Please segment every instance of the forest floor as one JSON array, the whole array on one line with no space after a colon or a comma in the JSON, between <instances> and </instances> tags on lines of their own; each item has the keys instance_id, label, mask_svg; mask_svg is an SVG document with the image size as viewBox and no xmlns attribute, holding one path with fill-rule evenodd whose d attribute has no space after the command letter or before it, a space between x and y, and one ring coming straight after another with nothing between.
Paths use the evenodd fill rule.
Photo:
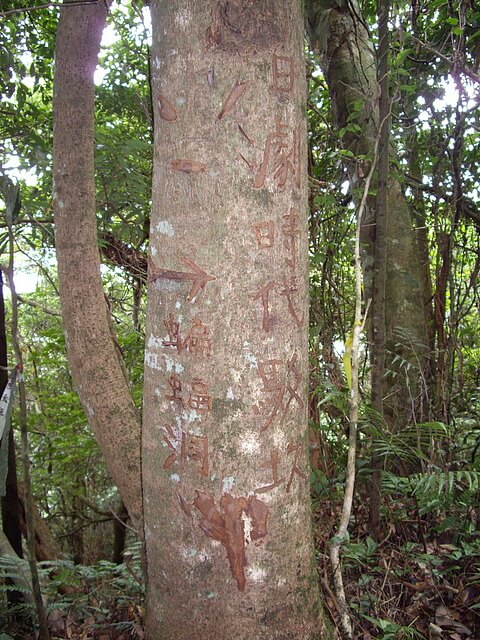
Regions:
<instances>
[{"instance_id":1,"label":"forest floor","mask_svg":"<svg viewBox=\"0 0 480 640\"><path fill-rule=\"evenodd\" d=\"M392 503L388 509L389 517L383 538L376 542L367 533L368 514L365 506L360 505L355 512L348 543L343 547L342 564L346 596L351 609L355 640L367 640L374 638L389 640L428 639L464 640L480 638L480 542L475 536L460 536L457 529L445 529L432 517L421 517L414 506L409 513L407 504ZM328 541L333 535L338 516L330 504L323 503L322 508L316 511L316 526L319 572L325 608L340 638L340 608L333 587L332 573L328 553Z\"/></svg>"},{"instance_id":2,"label":"forest floor","mask_svg":"<svg viewBox=\"0 0 480 640\"><path fill-rule=\"evenodd\" d=\"M346 595L351 611L355 640L381 639L385 640L436 639L460 640L480 638L480 543L475 535L460 537L457 529L440 528L432 515L420 517L418 510L398 501L389 505L386 511L389 517L383 538L376 543L367 533L368 514L365 506L359 504L352 518L349 541L342 549L342 564ZM114 565L105 561L91 567L47 562L42 568L44 584L48 578L49 625L52 639L89 640L146 640L142 629L143 609L143 593L137 561L134 568L131 560L123 565ZM317 504L315 515L318 566L325 612L335 630L336 638L340 639L340 608L334 590L328 551L328 541L333 535L338 516L339 505L326 500ZM20 621L24 618L14 611L8 612L0 597L0 619L6 619L0 626L0 640L35 640L36 636Z\"/></svg>"}]
</instances>

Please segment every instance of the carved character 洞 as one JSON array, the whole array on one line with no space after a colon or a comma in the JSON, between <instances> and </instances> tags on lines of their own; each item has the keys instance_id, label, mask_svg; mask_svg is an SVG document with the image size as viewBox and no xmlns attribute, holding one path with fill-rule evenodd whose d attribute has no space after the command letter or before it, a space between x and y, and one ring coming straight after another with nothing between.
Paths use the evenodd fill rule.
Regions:
<instances>
[{"instance_id":1,"label":"carved character \u6d1e","mask_svg":"<svg viewBox=\"0 0 480 640\"><path fill-rule=\"evenodd\" d=\"M202 476L207 476L209 472L209 451L208 438L205 436L194 435L182 430L178 432L170 425L163 428L164 432L163 440L167 446L172 452L166 458L163 465L163 469L168 469L177 463L181 468L190 460L197 462L200 466L200 472Z\"/></svg>"}]
</instances>

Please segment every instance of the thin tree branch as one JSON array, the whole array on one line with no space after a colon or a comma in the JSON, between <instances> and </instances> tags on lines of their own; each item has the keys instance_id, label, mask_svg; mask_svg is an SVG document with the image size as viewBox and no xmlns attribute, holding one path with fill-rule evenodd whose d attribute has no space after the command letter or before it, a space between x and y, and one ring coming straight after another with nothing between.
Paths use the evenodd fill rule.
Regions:
<instances>
[{"instance_id":1,"label":"thin tree branch","mask_svg":"<svg viewBox=\"0 0 480 640\"><path fill-rule=\"evenodd\" d=\"M340 549L347 536L349 522L353 503L355 479L356 449L359 413L359 357L360 337L364 327L370 305L370 300L368 301L362 319L362 276L360 246L360 237L361 223L365 210L371 184L376 167L381 136L377 136L371 165L364 186L362 196L357 212L357 224L355 242L355 315L351 353L351 394L349 418L349 442L347 458L346 480L342 510L338 527L336 532L330 543L330 558L332 566L335 590L341 612L341 623L347 638L353 638L353 629L344 587L343 577L340 564ZM382 120L380 128L385 124Z\"/></svg>"},{"instance_id":2,"label":"thin tree branch","mask_svg":"<svg viewBox=\"0 0 480 640\"><path fill-rule=\"evenodd\" d=\"M0 12L0 16L4 17L15 14L32 12L38 10L54 7L76 6L81 5L86 5L97 4L98 0L74 0L66 2L51 2L40 5L38 5L27 7L21 7L12 9L5 11Z\"/></svg>"},{"instance_id":3,"label":"thin tree branch","mask_svg":"<svg viewBox=\"0 0 480 640\"><path fill-rule=\"evenodd\" d=\"M430 44L421 40L410 34L409 36L412 40L440 58L444 62L446 63L448 67L454 71L459 71L458 65L458 61L452 61L449 57L444 55ZM476 83L480 83L480 76L467 66L462 64L461 70L464 74Z\"/></svg>"},{"instance_id":4,"label":"thin tree branch","mask_svg":"<svg viewBox=\"0 0 480 640\"><path fill-rule=\"evenodd\" d=\"M25 491L24 502L28 559L31 574L33 595L39 628L39 640L50 640L45 610L42 597L35 555L35 533L33 511L33 502L30 475L30 468L27 415L27 405L25 383L20 375L18 380L19 398L19 422L21 437L21 448ZM12 226L9 225L8 232L9 260L7 274L11 295L11 305L12 309L11 328L12 342L19 371L23 371L23 357L18 332L18 299L14 282L14 239ZM7 224L11 221L7 218Z\"/></svg>"}]
</instances>

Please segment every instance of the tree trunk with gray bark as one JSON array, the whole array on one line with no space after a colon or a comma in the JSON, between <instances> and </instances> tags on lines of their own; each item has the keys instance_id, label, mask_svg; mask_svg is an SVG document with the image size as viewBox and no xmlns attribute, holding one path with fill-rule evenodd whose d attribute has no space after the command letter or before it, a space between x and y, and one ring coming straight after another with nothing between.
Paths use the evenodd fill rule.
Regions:
<instances>
[{"instance_id":1,"label":"tree trunk with gray bark","mask_svg":"<svg viewBox=\"0 0 480 640\"><path fill-rule=\"evenodd\" d=\"M68 6L68 2L62 7L57 31L54 106L54 188L53 201L61 306L69 361L76 390L112 477L121 493L134 525L141 533L142 510L140 460L140 417L132 399L114 334L101 280L96 220L94 169L94 76L107 9L107 3L94 3L90 5Z\"/></svg>"},{"instance_id":2,"label":"tree trunk with gray bark","mask_svg":"<svg viewBox=\"0 0 480 640\"><path fill-rule=\"evenodd\" d=\"M149 266L149 304L147 317L142 461L148 586L146 632L149 640L316 639L329 637L322 624L313 553L307 453L307 282L305 81L301 5L297 0L267 0L263 2L176 0L152 3L152 81L155 123L153 201Z\"/></svg>"},{"instance_id":3,"label":"tree trunk with gray bark","mask_svg":"<svg viewBox=\"0 0 480 640\"><path fill-rule=\"evenodd\" d=\"M398 430L423 419L428 413L429 339L428 332L430 292L425 291L425 280L414 228L415 222L396 175L391 171L387 183L386 206L388 213L385 241L385 323L385 357L384 406L385 418L391 430ZM344 148L353 153L354 159L348 162L349 177L354 194L361 188L371 162L375 160L375 150L380 128L378 101L380 93L377 78L377 60L368 29L362 17L360 8L356 0L308 0L306 7L310 39L313 47L319 55L319 61L329 87L334 115L339 128L346 128L343 138ZM375 197L370 197L362 223L362 261L366 299L371 298L374 290L374 263L376 227ZM358 125L357 129L348 128L348 123ZM395 150L390 148L391 158L395 158ZM370 324L369 331L371 341L373 328Z\"/></svg>"}]
</instances>

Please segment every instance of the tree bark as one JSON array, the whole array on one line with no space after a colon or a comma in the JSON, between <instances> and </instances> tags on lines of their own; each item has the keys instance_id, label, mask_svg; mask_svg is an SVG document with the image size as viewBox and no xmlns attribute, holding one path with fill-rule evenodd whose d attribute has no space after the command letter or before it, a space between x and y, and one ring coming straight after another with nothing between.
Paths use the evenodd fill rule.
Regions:
<instances>
[{"instance_id":1,"label":"tree bark","mask_svg":"<svg viewBox=\"0 0 480 640\"><path fill-rule=\"evenodd\" d=\"M421 419L426 413L426 378L428 374L428 349L427 312L424 301L428 298L423 289L424 284L411 213L397 178L390 173L388 181L387 206L389 213L386 242L385 333L387 376L385 382L385 417L391 429L396 430ZM351 185L354 190L360 187L374 155L375 142L379 134L378 89L376 55L356 0L308 0L306 9L312 45L319 54L320 63L329 87L335 117L339 128L347 128L343 135L343 146L355 155L355 159L348 163ZM372 297L375 238L375 201L372 197L362 222L363 270L366 299ZM348 124L358 125L358 130L348 130Z\"/></svg>"},{"instance_id":2,"label":"tree bark","mask_svg":"<svg viewBox=\"0 0 480 640\"><path fill-rule=\"evenodd\" d=\"M47 524L43 518L37 506L32 503L32 515L34 526L35 556L37 561L54 560L61 559L63 556L62 550L54 538ZM18 487L18 493L20 512L20 526L25 536L26 534L25 509L25 490L23 485L19 482Z\"/></svg>"},{"instance_id":3,"label":"tree bark","mask_svg":"<svg viewBox=\"0 0 480 640\"><path fill-rule=\"evenodd\" d=\"M134 527L141 532L142 512L140 462L140 417L132 399L119 356L101 283L95 211L94 158L94 75L107 8L103 1L89 5L62 7L57 35L54 106L54 210L60 294L69 361L75 386L90 424L104 456L109 470L129 511Z\"/></svg>"},{"instance_id":4,"label":"tree bark","mask_svg":"<svg viewBox=\"0 0 480 640\"><path fill-rule=\"evenodd\" d=\"M300 3L296 0L266 0L262 2L173 0L152 3L152 78L155 132L143 433L143 476L147 570L146 636L150 640L259 639L314 639L330 637L323 627L313 555L307 457L307 281L305 76L302 56L303 34Z\"/></svg>"},{"instance_id":5,"label":"tree bark","mask_svg":"<svg viewBox=\"0 0 480 640\"><path fill-rule=\"evenodd\" d=\"M390 109L388 67L389 47L388 22L389 14L389 0L378 0L377 5L379 45L378 50L378 85L380 93L379 102L379 141L376 202L373 289L372 309L371 406L377 417L383 421L384 416L383 403L384 396L385 356L386 345L385 334L386 253L387 230L389 226L388 180L390 171L389 163ZM378 540L380 535L381 480L382 460L374 454L371 462L373 471L370 489L369 512L369 526L371 535Z\"/></svg>"}]
</instances>

